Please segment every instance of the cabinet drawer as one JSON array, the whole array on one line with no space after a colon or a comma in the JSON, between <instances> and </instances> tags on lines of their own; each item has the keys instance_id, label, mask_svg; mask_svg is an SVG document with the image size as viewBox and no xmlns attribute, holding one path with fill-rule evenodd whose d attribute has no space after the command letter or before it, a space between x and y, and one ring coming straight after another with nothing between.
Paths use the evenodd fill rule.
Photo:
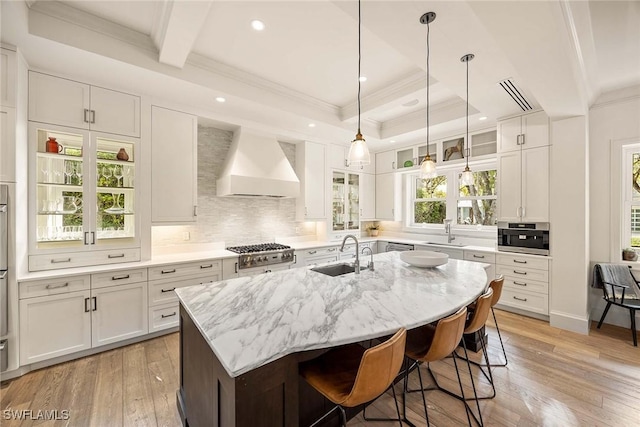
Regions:
<instances>
[{"instance_id":1,"label":"cabinet drawer","mask_svg":"<svg viewBox=\"0 0 640 427\"><path fill-rule=\"evenodd\" d=\"M173 277L200 275L205 275L213 272L217 273L221 273L222 269L222 262L219 260L206 260L206 261L167 265L158 267L152 267L148 269L148 276L149 280L162 279Z\"/></svg>"},{"instance_id":2,"label":"cabinet drawer","mask_svg":"<svg viewBox=\"0 0 640 427\"><path fill-rule=\"evenodd\" d=\"M522 256L515 255L497 254L496 259L496 263L498 264L510 266L516 266L524 268L529 268L533 269L546 270L548 271L548 259Z\"/></svg>"},{"instance_id":3,"label":"cabinet drawer","mask_svg":"<svg viewBox=\"0 0 640 427\"><path fill-rule=\"evenodd\" d=\"M92 288L100 288L110 286L127 284L132 283L143 282L147 280L147 268L142 268L138 269L125 270L101 273L91 275L91 284Z\"/></svg>"},{"instance_id":4,"label":"cabinet drawer","mask_svg":"<svg viewBox=\"0 0 640 427\"><path fill-rule=\"evenodd\" d=\"M140 261L140 248L131 249L109 250L73 253L59 254L33 255L29 256L29 271L38 271L87 266L94 265L100 265L129 262L136 261Z\"/></svg>"},{"instance_id":5,"label":"cabinet drawer","mask_svg":"<svg viewBox=\"0 0 640 427\"><path fill-rule=\"evenodd\" d=\"M498 264L496 267L496 274L505 276L505 278L509 278L517 280L532 280L545 282L549 282L549 272L546 270L536 270L529 268L509 266L502 265Z\"/></svg>"},{"instance_id":6,"label":"cabinet drawer","mask_svg":"<svg viewBox=\"0 0 640 427\"><path fill-rule=\"evenodd\" d=\"M190 278L184 278L179 280L175 280L171 278L160 280L149 281L149 306L154 305L170 303L177 303L178 299L173 289L184 287L198 285L221 280L221 273L211 272L209 275Z\"/></svg>"},{"instance_id":7,"label":"cabinet drawer","mask_svg":"<svg viewBox=\"0 0 640 427\"><path fill-rule=\"evenodd\" d=\"M480 262L488 263L492 263L492 264L496 262L496 254L492 253L477 251L470 251L464 250L464 260Z\"/></svg>"},{"instance_id":8,"label":"cabinet drawer","mask_svg":"<svg viewBox=\"0 0 640 427\"><path fill-rule=\"evenodd\" d=\"M90 288L90 275L83 275L81 276L76 276L51 279L44 279L35 281L21 282L19 284L19 299L67 293L76 291L89 290Z\"/></svg>"},{"instance_id":9,"label":"cabinet drawer","mask_svg":"<svg viewBox=\"0 0 640 427\"><path fill-rule=\"evenodd\" d=\"M310 266L309 267L321 265L336 261L338 260L338 254L330 256L312 257L307 257L304 261L306 266Z\"/></svg>"},{"instance_id":10,"label":"cabinet drawer","mask_svg":"<svg viewBox=\"0 0 640 427\"><path fill-rule=\"evenodd\" d=\"M315 249L309 249L301 251L304 257L307 259L314 257L318 257L325 256L333 254L337 254L338 250L338 246L334 247L327 247ZM355 251L355 245L354 248Z\"/></svg>"},{"instance_id":11,"label":"cabinet drawer","mask_svg":"<svg viewBox=\"0 0 640 427\"><path fill-rule=\"evenodd\" d=\"M504 287L512 290L516 292L526 291L544 294L548 294L548 282L538 281L527 279L518 279L509 277L505 277L504 283Z\"/></svg>"},{"instance_id":12,"label":"cabinet drawer","mask_svg":"<svg viewBox=\"0 0 640 427\"><path fill-rule=\"evenodd\" d=\"M548 294L539 294L523 291L519 291L504 287L501 297L498 304L506 306L518 308L524 310L541 314L548 315Z\"/></svg>"},{"instance_id":13,"label":"cabinet drawer","mask_svg":"<svg viewBox=\"0 0 640 427\"><path fill-rule=\"evenodd\" d=\"M170 328L179 326L179 304L175 303L171 303L169 304L165 304L149 308L149 331L150 333Z\"/></svg>"}]
</instances>

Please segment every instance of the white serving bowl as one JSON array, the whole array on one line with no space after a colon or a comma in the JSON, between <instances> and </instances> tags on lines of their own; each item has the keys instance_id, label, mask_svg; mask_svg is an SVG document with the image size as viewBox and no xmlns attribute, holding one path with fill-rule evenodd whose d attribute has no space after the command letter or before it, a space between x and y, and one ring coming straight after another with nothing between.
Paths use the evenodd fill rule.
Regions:
<instances>
[{"instance_id":1,"label":"white serving bowl","mask_svg":"<svg viewBox=\"0 0 640 427\"><path fill-rule=\"evenodd\" d=\"M448 263L449 254L431 251L418 250L416 251L404 251L400 253L400 259L405 262L413 266L420 267L434 267Z\"/></svg>"}]
</instances>

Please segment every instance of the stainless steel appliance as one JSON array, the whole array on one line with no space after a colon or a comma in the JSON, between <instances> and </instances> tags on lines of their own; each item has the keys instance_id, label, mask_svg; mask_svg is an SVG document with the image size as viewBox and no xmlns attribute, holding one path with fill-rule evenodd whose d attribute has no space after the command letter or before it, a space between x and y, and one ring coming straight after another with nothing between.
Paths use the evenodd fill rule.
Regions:
<instances>
[{"instance_id":1,"label":"stainless steel appliance","mask_svg":"<svg viewBox=\"0 0 640 427\"><path fill-rule=\"evenodd\" d=\"M238 268L242 270L251 268L262 267L270 265L292 263L294 262L294 250L289 246L276 243L264 243L260 244L228 247L225 249L240 254L238 261Z\"/></svg>"},{"instance_id":2,"label":"stainless steel appliance","mask_svg":"<svg viewBox=\"0 0 640 427\"><path fill-rule=\"evenodd\" d=\"M389 242L385 248L385 252L394 251L411 251L415 249L414 245L408 244Z\"/></svg>"},{"instance_id":3,"label":"stainless steel appliance","mask_svg":"<svg viewBox=\"0 0 640 427\"><path fill-rule=\"evenodd\" d=\"M8 250L8 186L4 184L0 185L0 336L5 336L8 332Z\"/></svg>"},{"instance_id":4,"label":"stainless steel appliance","mask_svg":"<svg viewBox=\"0 0 640 427\"><path fill-rule=\"evenodd\" d=\"M539 255L549 255L549 239L550 223L520 223L498 222L498 250L503 251Z\"/></svg>"}]
</instances>

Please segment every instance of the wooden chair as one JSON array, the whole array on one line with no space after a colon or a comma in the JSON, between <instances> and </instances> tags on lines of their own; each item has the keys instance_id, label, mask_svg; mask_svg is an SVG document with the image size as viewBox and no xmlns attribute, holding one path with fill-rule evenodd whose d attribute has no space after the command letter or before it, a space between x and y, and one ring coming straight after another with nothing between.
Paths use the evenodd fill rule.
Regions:
<instances>
[{"instance_id":1,"label":"wooden chair","mask_svg":"<svg viewBox=\"0 0 640 427\"><path fill-rule=\"evenodd\" d=\"M407 344L405 354L414 364L405 371L403 398L403 407L406 421L406 393L421 391L427 426L430 426L425 395L425 391L440 389L441 388L424 388L419 364L439 361L452 354L462 396L464 396L464 391L457 364L457 356L454 351L460 342L464 331L467 311L465 306L454 314L439 321L436 326L428 325L409 331L407 335ZM417 367L420 389L414 390L408 390L408 374ZM471 426L470 409L464 400L468 423Z\"/></svg>"},{"instance_id":2,"label":"wooden chair","mask_svg":"<svg viewBox=\"0 0 640 427\"><path fill-rule=\"evenodd\" d=\"M598 285L602 286L603 294L603 298L607 303L605 309L597 326L599 330L611 306L614 305L628 309L630 313L631 329L633 343L637 348L637 336L635 318L635 314L636 310L640 310L640 300L638 295L640 295L639 284L633 275L630 268L616 268L617 277L618 283L613 283L614 279L614 275L608 274L604 269L607 264L597 264L594 268L594 285ZM632 289L635 285L636 289Z\"/></svg>"},{"instance_id":3,"label":"wooden chair","mask_svg":"<svg viewBox=\"0 0 640 427\"><path fill-rule=\"evenodd\" d=\"M315 426L337 409L340 414L342 425L346 427L346 414L343 407L353 407L373 401L387 390L399 373L403 361L406 338L406 329L402 328L388 340L374 347L366 349L357 344L353 344L333 349L315 359L302 363L299 369L300 375L315 389L336 405L310 426ZM394 388L391 387L396 405L399 424L403 425Z\"/></svg>"}]
</instances>

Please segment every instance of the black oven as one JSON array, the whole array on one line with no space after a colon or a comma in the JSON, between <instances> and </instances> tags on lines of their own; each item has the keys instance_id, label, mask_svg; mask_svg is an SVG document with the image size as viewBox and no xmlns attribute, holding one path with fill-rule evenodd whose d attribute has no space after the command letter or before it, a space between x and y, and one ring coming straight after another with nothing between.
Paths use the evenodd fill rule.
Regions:
<instances>
[{"instance_id":1,"label":"black oven","mask_svg":"<svg viewBox=\"0 0 640 427\"><path fill-rule=\"evenodd\" d=\"M549 255L549 223L520 223L498 222L498 250L512 252L540 255Z\"/></svg>"}]
</instances>

